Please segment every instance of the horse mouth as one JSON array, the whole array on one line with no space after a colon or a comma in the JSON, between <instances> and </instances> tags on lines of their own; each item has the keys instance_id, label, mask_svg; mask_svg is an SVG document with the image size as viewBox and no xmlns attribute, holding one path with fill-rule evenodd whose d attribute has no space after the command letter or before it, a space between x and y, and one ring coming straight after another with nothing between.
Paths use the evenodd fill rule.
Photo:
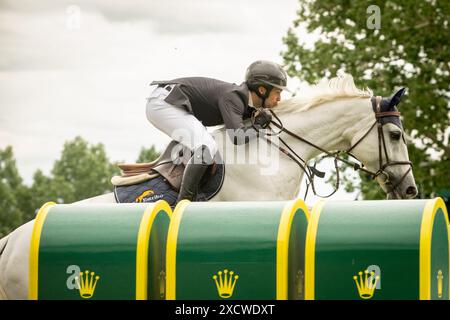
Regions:
<instances>
[{"instance_id":1,"label":"horse mouth","mask_svg":"<svg viewBox=\"0 0 450 320\"><path fill-rule=\"evenodd\" d=\"M417 195L417 189L415 186L411 186L407 188L405 192L401 192L398 188L393 188L391 184L387 185L387 190L385 190L385 191L387 195L387 200L398 199L412 199L416 197Z\"/></svg>"},{"instance_id":2,"label":"horse mouth","mask_svg":"<svg viewBox=\"0 0 450 320\"><path fill-rule=\"evenodd\" d=\"M399 199L401 198L398 192L394 187L391 181L386 177L386 179L382 181L380 177L377 177L378 182L383 190L386 194L386 199L389 200L395 199Z\"/></svg>"},{"instance_id":3,"label":"horse mouth","mask_svg":"<svg viewBox=\"0 0 450 320\"><path fill-rule=\"evenodd\" d=\"M394 185L392 181L389 180L383 183L384 189L387 195L386 199L389 200L404 199L407 197L403 195L402 194L397 186L399 185Z\"/></svg>"},{"instance_id":4,"label":"horse mouth","mask_svg":"<svg viewBox=\"0 0 450 320\"><path fill-rule=\"evenodd\" d=\"M399 199L403 199L402 195L394 188L389 188L386 193L387 193L387 200Z\"/></svg>"}]
</instances>

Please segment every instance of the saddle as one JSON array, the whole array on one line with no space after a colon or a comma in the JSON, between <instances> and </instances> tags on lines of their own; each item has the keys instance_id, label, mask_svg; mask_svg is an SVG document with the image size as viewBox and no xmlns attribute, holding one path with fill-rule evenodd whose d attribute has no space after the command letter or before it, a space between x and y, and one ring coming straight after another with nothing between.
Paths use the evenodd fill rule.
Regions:
<instances>
[{"instance_id":1,"label":"saddle","mask_svg":"<svg viewBox=\"0 0 450 320\"><path fill-rule=\"evenodd\" d=\"M159 176L163 176L176 191L179 191L185 166L191 155L191 151L176 141L172 140L161 155L153 161L149 163L119 164L118 166L122 171L121 176L115 176L110 180L114 186L123 186L132 185L149 180L150 180Z\"/></svg>"},{"instance_id":2,"label":"saddle","mask_svg":"<svg viewBox=\"0 0 450 320\"><path fill-rule=\"evenodd\" d=\"M191 150L173 139L160 156L152 162L146 163L120 164L118 166L122 171L121 176L116 176L112 177L111 181L115 188L114 192L117 202L121 203L138 202L153 202L164 198L171 206L175 201L181 186L184 170L187 163L191 157ZM198 201L206 201L213 197L220 189L223 183L224 173L224 165L218 152L214 158L214 162L208 169L200 182L198 196Z\"/></svg>"}]
</instances>

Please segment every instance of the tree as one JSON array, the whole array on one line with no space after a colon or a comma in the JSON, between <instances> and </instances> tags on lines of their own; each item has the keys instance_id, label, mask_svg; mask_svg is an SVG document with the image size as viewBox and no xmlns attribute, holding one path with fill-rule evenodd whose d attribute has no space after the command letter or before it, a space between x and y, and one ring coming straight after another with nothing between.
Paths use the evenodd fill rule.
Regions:
<instances>
[{"instance_id":1,"label":"tree","mask_svg":"<svg viewBox=\"0 0 450 320\"><path fill-rule=\"evenodd\" d=\"M55 160L50 176L46 176L41 170L37 170L33 177L33 184L26 195L28 206L23 210L25 213L25 220L29 220L34 218L37 211L45 202L52 201L58 203L72 203L77 201L106 193L112 191L113 187L110 181L111 177L119 172L118 168L115 164L111 164L107 157L103 144L91 145L81 137L77 137L73 140L65 143L60 159Z\"/></svg>"},{"instance_id":2,"label":"tree","mask_svg":"<svg viewBox=\"0 0 450 320\"><path fill-rule=\"evenodd\" d=\"M73 194L73 190L69 182L62 185L59 183L52 177L45 176L43 172L39 169L35 173L33 177L33 183L24 196L27 200L23 207L24 217L24 221L28 221L35 218L36 215L41 206L47 202L52 201L58 203L64 203L67 196L67 194Z\"/></svg>"},{"instance_id":3,"label":"tree","mask_svg":"<svg viewBox=\"0 0 450 320\"><path fill-rule=\"evenodd\" d=\"M20 225L23 220L23 213L20 208L19 204L21 200L17 195L18 191L24 188L22 181L17 169L13 154L13 150L11 146L7 146L5 150L0 150L0 238L8 234L12 230Z\"/></svg>"},{"instance_id":4,"label":"tree","mask_svg":"<svg viewBox=\"0 0 450 320\"><path fill-rule=\"evenodd\" d=\"M20 225L34 218L39 208L45 203L51 201L58 203L70 203L112 191L113 187L110 181L112 176L119 174L120 170L115 163L109 163L103 144L91 145L79 136L73 140L65 143L60 159L55 161L50 175L46 176L41 170L36 170L31 187L24 186L18 172L13 155L12 147L8 147L4 150L0 150L0 237L4 236ZM140 158L152 160L158 155L153 147L147 150L142 149Z\"/></svg>"},{"instance_id":5,"label":"tree","mask_svg":"<svg viewBox=\"0 0 450 320\"><path fill-rule=\"evenodd\" d=\"M370 87L376 95L390 96L394 90L404 86L408 88L407 95L400 104L405 130L414 142L408 145L410 158L414 165L414 174L421 198L434 196L438 190L449 188L450 162L449 128L450 124L450 51L448 38L449 30L450 1L411 1L407 0L363 2L365 1L331 0L317 1L306 0L301 2L297 18L283 40L287 48L282 54L290 75L309 82L314 82L321 78L336 74L340 70L353 74L356 85ZM321 35L312 47L305 46L298 33L302 28ZM364 198L378 198L382 194L372 192L374 184L363 177L360 188ZM380 25L372 22L379 19Z\"/></svg>"},{"instance_id":6,"label":"tree","mask_svg":"<svg viewBox=\"0 0 450 320\"><path fill-rule=\"evenodd\" d=\"M156 150L154 145L153 145L149 148L145 148L143 147L141 148L139 156L137 160L138 163L143 163L150 162L154 160L159 157L160 153L157 151Z\"/></svg>"},{"instance_id":7,"label":"tree","mask_svg":"<svg viewBox=\"0 0 450 320\"><path fill-rule=\"evenodd\" d=\"M56 196L58 201L66 203L70 203L112 191L112 185L110 182L111 177L119 172L118 167L110 163L106 155L103 144L89 145L85 140L78 136L72 141L66 142L60 159L55 162L52 171L54 188L57 192Z\"/></svg>"}]
</instances>

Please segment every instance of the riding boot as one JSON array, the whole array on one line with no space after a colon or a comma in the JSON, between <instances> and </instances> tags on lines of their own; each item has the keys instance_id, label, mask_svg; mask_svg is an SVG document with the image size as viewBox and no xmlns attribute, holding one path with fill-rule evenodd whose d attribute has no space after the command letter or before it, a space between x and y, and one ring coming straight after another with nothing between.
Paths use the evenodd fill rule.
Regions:
<instances>
[{"instance_id":1,"label":"riding boot","mask_svg":"<svg viewBox=\"0 0 450 320\"><path fill-rule=\"evenodd\" d=\"M211 159L209 149L204 145L194 150L194 153L186 165L182 180L180 191L178 196L177 203L182 200L185 199L192 201L195 201L197 196L199 184L204 174L208 168L211 163L212 157Z\"/></svg>"}]
</instances>

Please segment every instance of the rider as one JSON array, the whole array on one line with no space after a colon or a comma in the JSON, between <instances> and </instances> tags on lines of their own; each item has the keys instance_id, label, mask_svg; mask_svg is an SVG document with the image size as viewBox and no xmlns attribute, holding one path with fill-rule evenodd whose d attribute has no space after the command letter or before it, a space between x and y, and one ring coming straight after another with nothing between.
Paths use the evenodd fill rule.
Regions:
<instances>
[{"instance_id":1,"label":"rider","mask_svg":"<svg viewBox=\"0 0 450 320\"><path fill-rule=\"evenodd\" d=\"M258 136L258 130L266 127L271 122L271 114L264 112L259 113L252 125L244 126L244 120L250 118L255 108L274 108L280 100L281 90L286 89L287 79L286 72L275 62L260 60L254 62L247 68L245 82L240 85L229 83L214 79L202 77L194 77L180 78L168 81L153 81L150 85L158 85L151 94L147 101L146 113L148 120L156 127L179 142L186 146L192 151L192 155L186 166L177 202L186 199L195 202L199 183L217 151L217 146L215 140L207 131L205 126L214 126L224 123L230 138L234 144L243 144ZM187 133L187 137L175 136L181 130Z\"/></svg>"}]
</instances>

